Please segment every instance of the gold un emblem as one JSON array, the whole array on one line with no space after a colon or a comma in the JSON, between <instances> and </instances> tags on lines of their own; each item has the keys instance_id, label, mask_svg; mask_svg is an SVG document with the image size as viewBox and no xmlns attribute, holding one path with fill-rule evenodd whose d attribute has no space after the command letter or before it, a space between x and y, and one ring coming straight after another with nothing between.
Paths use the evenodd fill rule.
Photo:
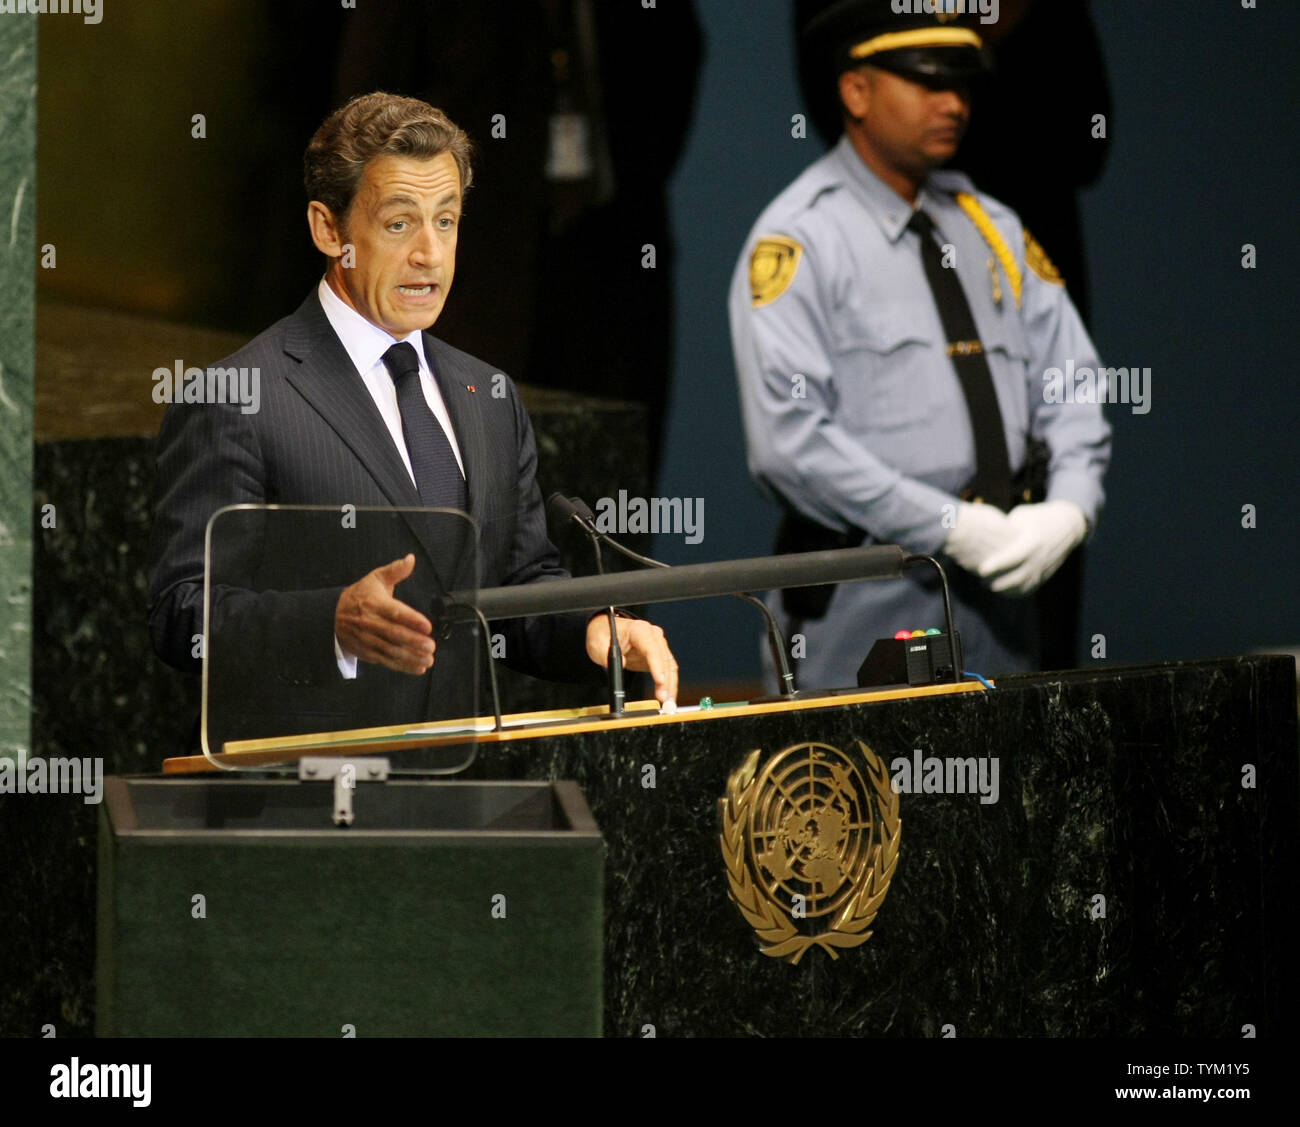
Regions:
<instances>
[{"instance_id":1,"label":"gold un emblem","mask_svg":"<svg viewBox=\"0 0 1300 1127\"><path fill-rule=\"evenodd\" d=\"M808 949L819 946L836 959L836 948L856 947L871 937L870 927L884 899L897 864L901 826L898 794L893 791L885 765L864 742L858 741L868 780L850 757L828 744L811 742L794 745L772 756L759 773L760 750L754 750L728 780L726 797L719 801L721 820L720 841L731 897L759 938L761 953L797 964Z\"/></svg>"}]
</instances>

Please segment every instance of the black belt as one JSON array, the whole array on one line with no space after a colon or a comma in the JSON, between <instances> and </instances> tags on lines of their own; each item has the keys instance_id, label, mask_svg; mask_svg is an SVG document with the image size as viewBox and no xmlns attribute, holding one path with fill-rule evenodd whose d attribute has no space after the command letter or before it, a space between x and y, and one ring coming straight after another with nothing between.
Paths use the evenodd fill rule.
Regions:
<instances>
[{"instance_id":1,"label":"black belt","mask_svg":"<svg viewBox=\"0 0 1300 1127\"><path fill-rule=\"evenodd\" d=\"M787 508L777 532L775 554L799 553L857 547L868 541L868 533L852 527L845 531L830 529ZM1021 472L1014 477L1011 484L1012 504L1041 502L1045 497L1051 450L1043 440L1032 439L1027 443L1026 460ZM824 617L836 585L787 588L781 592L783 608L788 615L803 620L817 620ZM963 499L974 500L972 489L968 488L962 492Z\"/></svg>"}]
</instances>

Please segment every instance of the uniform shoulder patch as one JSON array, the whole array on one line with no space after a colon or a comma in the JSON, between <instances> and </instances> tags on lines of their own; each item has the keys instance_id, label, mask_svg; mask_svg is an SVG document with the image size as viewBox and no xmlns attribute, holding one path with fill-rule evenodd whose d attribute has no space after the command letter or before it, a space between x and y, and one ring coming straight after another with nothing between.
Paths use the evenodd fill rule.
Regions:
<instances>
[{"instance_id":1,"label":"uniform shoulder patch","mask_svg":"<svg viewBox=\"0 0 1300 1127\"><path fill-rule=\"evenodd\" d=\"M1064 286L1065 282L1059 271L1038 242L1026 228L1024 232L1026 266L1044 281L1057 286Z\"/></svg>"},{"instance_id":2,"label":"uniform shoulder patch","mask_svg":"<svg viewBox=\"0 0 1300 1127\"><path fill-rule=\"evenodd\" d=\"M749 275L753 308L761 307L778 299L786 290L794 279L802 254L803 247L795 240L779 235L766 235L761 237L751 253Z\"/></svg>"}]
</instances>

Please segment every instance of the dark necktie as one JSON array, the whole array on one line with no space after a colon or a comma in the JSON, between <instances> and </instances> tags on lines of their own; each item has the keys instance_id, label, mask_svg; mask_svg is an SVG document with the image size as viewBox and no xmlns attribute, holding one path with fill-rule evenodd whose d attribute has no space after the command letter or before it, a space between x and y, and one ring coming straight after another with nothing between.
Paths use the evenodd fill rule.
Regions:
<instances>
[{"instance_id":1,"label":"dark necktie","mask_svg":"<svg viewBox=\"0 0 1300 1127\"><path fill-rule=\"evenodd\" d=\"M920 237L922 261L947 341L946 351L958 374L973 429L976 460L976 473L962 495L966 499L979 499L1005 511L1010 508L1011 493L1010 471L1003 424L990 371L967 299L955 270L944 266L942 251L933 236L934 224L926 212L917 209L907 226Z\"/></svg>"},{"instance_id":2,"label":"dark necktie","mask_svg":"<svg viewBox=\"0 0 1300 1127\"><path fill-rule=\"evenodd\" d=\"M466 484L446 433L426 401L421 386L417 353L409 342L399 342L386 351L382 359L396 387L404 437L420 499L424 506L451 508L463 511L467 508Z\"/></svg>"}]
</instances>

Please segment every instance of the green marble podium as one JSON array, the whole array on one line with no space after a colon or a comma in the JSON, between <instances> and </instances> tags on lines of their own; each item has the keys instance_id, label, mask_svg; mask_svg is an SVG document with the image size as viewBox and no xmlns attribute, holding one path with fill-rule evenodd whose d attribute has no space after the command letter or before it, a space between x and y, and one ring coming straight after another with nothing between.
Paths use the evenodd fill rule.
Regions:
<instances>
[{"instance_id":1,"label":"green marble podium","mask_svg":"<svg viewBox=\"0 0 1300 1127\"><path fill-rule=\"evenodd\" d=\"M593 1036L601 1032L603 852L599 833L577 788L571 784L436 782L402 779L356 784L354 824L340 829L331 820L333 789L329 783L258 779L119 779L109 778L100 821L98 886L97 1035L134 1037L223 1036Z\"/></svg>"}]
</instances>

